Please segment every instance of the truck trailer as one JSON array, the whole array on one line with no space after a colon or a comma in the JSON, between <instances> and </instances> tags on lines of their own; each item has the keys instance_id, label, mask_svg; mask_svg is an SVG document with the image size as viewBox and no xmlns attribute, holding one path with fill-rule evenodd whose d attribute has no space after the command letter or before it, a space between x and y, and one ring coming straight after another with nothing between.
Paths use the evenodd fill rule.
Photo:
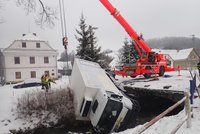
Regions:
<instances>
[{"instance_id":1,"label":"truck trailer","mask_svg":"<svg viewBox=\"0 0 200 134\"><path fill-rule=\"evenodd\" d=\"M124 95L107 75L105 71L101 68L99 64L94 62L84 60L76 58L73 65L72 74L70 80L70 88L74 95L74 103L76 119L79 120L91 121L95 131L99 133L108 133L119 130L121 128L126 126L131 123L130 120L135 120L135 111L134 113L135 108L132 102L128 97Z\"/></svg>"}]
</instances>

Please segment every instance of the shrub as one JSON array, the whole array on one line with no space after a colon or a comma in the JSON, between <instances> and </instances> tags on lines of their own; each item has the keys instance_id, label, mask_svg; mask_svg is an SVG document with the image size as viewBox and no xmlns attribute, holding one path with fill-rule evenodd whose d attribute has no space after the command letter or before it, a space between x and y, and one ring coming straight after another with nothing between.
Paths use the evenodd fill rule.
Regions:
<instances>
[{"instance_id":1,"label":"shrub","mask_svg":"<svg viewBox=\"0 0 200 134\"><path fill-rule=\"evenodd\" d=\"M63 89L59 89L61 90L57 90L49 92L40 91L26 92L22 97L18 99L17 106L18 115L21 117L25 117L25 118L35 115L39 118L45 114L46 114L46 117L48 117L48 115L53 114L57 116L60 119L64 118L65 119L71 120L75 120L73 101L74 100L73 95L70 91L71 90Z\"/></svg>"}]
</instances>

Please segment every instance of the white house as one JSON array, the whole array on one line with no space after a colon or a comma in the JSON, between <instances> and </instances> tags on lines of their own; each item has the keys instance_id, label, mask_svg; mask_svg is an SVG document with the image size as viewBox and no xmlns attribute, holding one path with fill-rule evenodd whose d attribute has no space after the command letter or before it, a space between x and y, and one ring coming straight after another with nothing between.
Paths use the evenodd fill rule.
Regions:
<instances>
[{"instance_id":1,"label":"white house","mask_svg":"<svg viewBox=\"0 0 200 134\"><path fill-rule=\"evenodd\" d=\"M183 69L192 68L196 68L198 61L199 63L200 58L195 49L193 48L187 48L189 49L175 50L165 50L157 49L153 49L154 52L161 53L169 56L173 60L171 60L173 67L177 67L179 66Z\"/></svg>"},{"instance_id":2,"label":"white house","mask_svg":"<svg viewBox=\"0 0 200 134\"><path fill-rule=\"evenodd\" d=\"M56 50L51 47L48 43L43 40L39 39L36 35L37 34L23 34L23 35L20 39L16 40L14 40L12 44L6 48L1 50L0 53L0 61L1 59L0 68L0 73L1 77L5 80L6 83L10 82L14 83L25 80L25 79L34 78L41 78L41 77L44 73L48 73L51 77L56 78L57 78L58 73L57 72L57 56L58 54Z\"/></svg>"}]
</instances>

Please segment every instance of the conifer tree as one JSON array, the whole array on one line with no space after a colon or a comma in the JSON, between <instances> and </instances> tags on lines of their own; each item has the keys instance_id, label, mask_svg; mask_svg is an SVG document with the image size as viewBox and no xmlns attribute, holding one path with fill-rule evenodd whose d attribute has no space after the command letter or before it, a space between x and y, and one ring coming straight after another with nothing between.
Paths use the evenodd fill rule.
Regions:
<instances>
[{"instance_id":1,"label":"conifer tree","mask_svg":"<svg viewBox=\"0 0 200 134\"><path fill-rule=\"evenodd\" d=\"M90 25L88 26L85 21L86 21L83 15L82 15L80 19L79 28L81 29L77 30L76 28L77 36L76 34L76 38L79 43L77 49L77 54L76 54L79 58L91 61L98 62L100 62L99 61L101 54L101 47L98 47L97 42L97 37L95 35L95 31L97 28Z\"/></svg>"},{"instance_id":2,"label":"conifer tree","mask_svg":"<svg viewBox=\"0 0 200 134\"><path fill-rule=\"evenodd\" d=\"M96 62L100 62L99 61L101 54L101 47L98 47L97 44L97 37L95 37L95 33L94 30L98 29L95 27L93 27L89 25L88 31L89 33L89 43L90 47L89 52L89 57L90 57L92 61Z\"/></svg>"},{"instance_id":3,"label":"conifer tree","mask_svg":"<svg viewBox=\"0 0 200 134\"><path fill-rule=\"evenodd\" d=\"M125 38L124 44L122 48L121 50L120 48L119 54L119 58L120 58L119 62L122 64L131 64L135 63L136 59L140 58L137 56L139 56L136 50L135 49L134 45L134 41L130 40L129 42L127 38Z\"/></svg>"},{"instance_id":4,"label":"conifer tree","mask_svg":"<svg viewBox=\"0 0 200 134\"><path fill-rule=\"evenodd\" d=\"M132 56L135 60L140 58L140 57L137 51L136 52L135 43L133 40L130 40L131 50L131 55L132 53L131 58Z\"/></svg>"},{"instance_id":5,"label":"conifer tree","mask_svg":"<svg viewBox=\"0 0 200 134\"><path fill-rule=\"evenodd\" d=\"M88 30L88 26L86 25L84 16L82 15L80 19L79 28L81 29L79 30L76 29L76 31L78 35L75 35L76 38L79 43L77 47L77 53L76 55L80 57L82 59L86 59L86 60L88 59L87 55L89 51L89 40L88 38L89 34L87 28Z\"/></svg>"}]
</instances>

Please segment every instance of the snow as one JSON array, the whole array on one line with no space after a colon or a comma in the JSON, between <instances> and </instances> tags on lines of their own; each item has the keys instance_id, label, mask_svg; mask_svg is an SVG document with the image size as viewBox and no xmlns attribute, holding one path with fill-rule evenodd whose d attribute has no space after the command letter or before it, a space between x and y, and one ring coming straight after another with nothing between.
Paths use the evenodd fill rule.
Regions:
<instances>
[{"instance_id":1,"label":"snow","mask_svg":"<svg viewBox=\"0 0 200 134\"><path fill-rule=\"evenodd\" d=\"M182 60L187 59L189 55L193 49L194 48L189 48L189 49L175 50L167 50L157 49L153 49L153 51L157 53L169 55L173 60Z\"/></svg>"},{"instance_id":2,"label":"snow","mask_svg":"<svg viewBox=\"0 0 200 134\"><path fill-rule=\"evenodd\" d=\"M18 89L14 89L12 86L14 85L6 85L1 87L0 88L0 134L5 134L9 133L9 130L14 129L25 128L29 127L32 128L34 127L34 123L38 121L36 120L35 119L32 123L28 122L25 120L18 118L16 111L15 113L15 108L17 101L18 98L26 92L39 91L41 91L41 87L37 87ZM69 81L68 77L61 77L63 78L56 81L56 84L52 84L52 90L61 89L67 88Z\"/></svg>"},{"instance_id":3,"label":"snow","mask_svg":"<svg viewBox=\"0 0 200 134\"><path fill-rule=\"evenodd\" d=\"M112 69L113 68L118 65L120 64L118 64L119 60L118 52L116 51L111 53L108 55L114 58L109 65Z\"/></svg>"},{"instance_id":4,"label":"snow","mask_svg":"<svg viewBox=\"0 0 200 134\"><path fill-rule=\"evenodd\" d=\"M142 78L134 78L136 79L140 79L132 85L133 84L128 83L126 86L142 88L146 88L150 90L155 89L163 89L163 86L172 86L168 89L164 89L166 90L183 91L189 91L189 80L191 80L190 72L186 70L182 70L180 73L182 75L178 75L179 73L177 72L171 72L165 73L170 77L164 78L159 77L159 80L151 81L147 81L139 80ZM173 116L165 117L160 120L141 134L168 134L182 121L185 116L185 109L178 114ZM194 101L193 108L194 118L192 118L192 126L193 127L189 128L186 127L186 123L178 130L177 134L199 134L200 130L200 104L200 99L196 98ZM132 129L129 129L119 133L117 134L136 134L137 132L143 125L140 125ZM119 81L123 82L126 81L134 81L134 79L128 78L122 78L118 77ZM196 73L196 70L191 73ZM147 86L148 84L148 87L144 87Z\"/></svg>"},{"instance_id":5,"label":"snow","mask_svg":"<svg viewBox=\"0 0 200 134\"><path fill-rule=\"evenodd\" d=\"M129 86L139 88L147 89L152 90L157 90L155 89L161 90L165 88L163 87L170 86L168 89L164 89L167 90L183 91L188 90L189 92L189 86L191 78L189 71L184 70L180 70L180 76L178 71L174 72L169 72L164 74L166 75L163 77L159 77L158 80L150 80L142 79L143 76L138 77L134 79L129 79L125 78L124 80L122 79L120 79L121 83L123 81L129 80L130 81L132 80L133 82L126 85L127 86ZM137 82L134 82L135 81Z\"/></svg>"},{"instance_id":6,"label":"snow","mask_svg":"<svg viewBox=\"0 0 200 134\"><path fill-rule=\"evenodd\" d=\"M37 78L29 78L27 79L26 79L22 82L20 83L28 83L37 82L41 82L41 80ZM18 84L19 84L19 83L18 82Z\"/></svg>"},{"instance_id":7,"label":"snow","mask_svg":"<svg viewBox=\"0 0 200 134\"><path fill-rule=\"evenodd\" d=\"M28 122L24 120L17 118L17 114L14 110L17 99L19 97L26 92L33 91L37 91L41 89L41 87L28 88L18 89L13 89L12 86L14 85L7 85L0 87L0 134L8 134L10 129L15 129L19 128L30 127L30 128L34 127L33 123ZM159 77L159 80L147 81L142 80L142 77L138 77L134 79L129 77L125 78L119 77L117 78L120 82L129 81L129 82L134 81L134 83L133 84L127 83L127 86L146 88L150 89L150 88L155 89L163 89L163 86L169 85L173 86L168 89L171 90L182 91L190 89L189 88L189 80L191 80L191 77L189 71L185 70L180 71L181 76L177 75L180 73L176 72L169 72L165 75L170 77L162 77L164 78ZM162 119L146 130L143 134L169 134L175 127L185 116L185 112L184 110L179 113L179 114L172 116L162 118ZM192 124L191 128L186 128L186 123L178 130L177 134L199 134L200 130L200 99L196 98L194 101L193 110L194 118L192 118ZM63 77L63 78L56 81L57 84L52 84L52 89L66 88L69 82L68 81L68 77ZM135 134L139 128L143 125L139 125L132 129L129 129L122 132L119 132L119 134ZM145 85L150 85L147 87L145 87Z\"/></svg>"},{"instance_id":8,"label":"snow","mask_svg":"<svg viewBox=\"0 0 200 134\"><path fill-rule=\"evenodd\" d=\"M183 110L177 115L166 117L163 118L143 132L142 134L170 134L174 128L178 125L185 116L185 111ZM186 123L184 123L182 127L178 130L176 134L199 134L200 130L200 102L199 98L196 98L194 103L198 107L193 108L194 118L191 119L192 124L191 128L187 128ZM135 128L126 130L122 132L117 133L119 134L136 134L138 130L143 126L141 125L140 125L136 127Z\"/></svg>"},{"instance_id":9,"label":"snow","mask_svg":"<svg viewBox=\"0 0 200 134\"><path fill-rule=\"evenodd\" d=\"M33 33L27 33L29 34L25 34L24 37L22 34L21 38L20 36L18 40L25 40L38 41L44 41L36 36L38 35L34 35Z\"/></svg>"}]
</instances>

